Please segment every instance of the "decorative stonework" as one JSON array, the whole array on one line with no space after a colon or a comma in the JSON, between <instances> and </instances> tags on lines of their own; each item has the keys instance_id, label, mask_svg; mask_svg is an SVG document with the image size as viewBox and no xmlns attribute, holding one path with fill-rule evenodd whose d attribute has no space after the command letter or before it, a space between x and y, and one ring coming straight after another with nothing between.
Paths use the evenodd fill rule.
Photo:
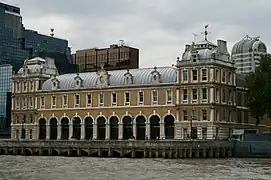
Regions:
<instances>
[{"instance_id":1,"label":"decorative stonework","mask_svg":"<svg viewBox=\"0 0 271 180\"><path fill-rule=\"evenodd\" d=\"M161 74L157 71L157 67L155 66L153 71L151 73L151 77L152 75L151 79L151 83L154 84L159 84L161 81Z\"/></svg>"},{"instance_id":2,"label":"decorative stonework","mask_svg":"<svg viewBox=\"0 0 271 180\"><path fill-rule=\"evenodd\" d=\"M109 78L110 76L106 70L105 70L103 65L102 64L101 68L97 73L98 78L96 82L96 86L101 88L106 87L109 85Z\"/></svg>"},{"instance_id":3,"label":"decorative stonework","mask_svg":"<svg viewBox=\"0 0 271 180\"><path fill-rule=\"evenodd\" d=\"M128 68L127 71L124 75L125 79L124 83L125 85L129 85L133 84L133 76L130 72Z\"/></svg>"},{"instance_id":4,"label":"decorative stonework","mask_svg":"<svg viewBox=\"0 0 271 180\"><path fill-rule=\"evenodd\" d=\"M59 80L55 77L57 76L53 76L53 78L51 80L52 84L52 88L53 90L57 90L59 86Z\"/></svg>"},{"instance_id":5,"label":"decorative stonework","mask_svg":"<svg viewBox=\"0 0 271 180\"><path fill-rule=\"evenodd\" d=\"M83 81L78 72L76 76L74 79L75 82L74 83L75 87L78 88L82 87L83 83Z\"/></svg>"}]
</instances>

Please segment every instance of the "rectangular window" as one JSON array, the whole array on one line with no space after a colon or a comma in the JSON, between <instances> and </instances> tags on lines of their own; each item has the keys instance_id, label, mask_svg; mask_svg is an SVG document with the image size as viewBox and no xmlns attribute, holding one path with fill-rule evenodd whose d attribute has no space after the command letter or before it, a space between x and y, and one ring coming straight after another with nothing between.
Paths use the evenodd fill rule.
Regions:
<instances>
[{"instance_id":1,"label":"rectangular window","mask_svg":"<svg viewBox=\"0 0 271 180\"><path fill-rule=\"evenodd\" d=\"M111 97L111 104L113 105L117 105L117 96L116 92L112 92Z\"/></svg>"},{"instance_id":2,"label":"rectangular window","mask_svg":"<svg viewBox=\"0 0 271 180\"><path fill-rule=\"evenodd\" d=\"M232 91L230 89L228 92L228 103L231 104L232 102Z\"/></svg>"},{"instance_id":3,"label":"rectangular window","mask_svg":"<svg viewBox=\"0 0 271 180\"><path fill-rule=\"evenodd\" d=\"M187 82L188 80L188 71L187 70L183 70L182 73L182 78L183 82Z\"/></svg>"},{"instance_id":4,"label":"rectangular window","mask_svg":"<svg viewBox=\"0 0 271 180\"><path fill-rule=\"evenodd\" d=\"M227 81L228 79L228 84L229 84L233 83L231 82L232 78L232 73L230 72L228 72L228 77Z\"/></svg>"},{"instance_id":5,"label":"rectangular window","mask_svg":"<svg viewBox=\"0 0 271 180\"><path fill-rule=\"evenodd\" d=\"M216 111L216 121L220 121L220 113L218 109Z\"/></svg>"},{"instance_id":6,"label":"rectangular window","mask_svg":"<svg viewBox=\"0 0 271 180\"><path fill-rule=\"evenodd\" d=\"M188 99L188 89L183 89L183 100L187 101Z\"/></svg>"},{"instance_id":7,"label":"rectangular window","mask_svg":"<svg viewBox=\"0 0 271 180\"><path fill-rule=\"evenodd\" d=\"M81 95L77 94L75 96L75 105L78 106L80 105L80 96Z\"/></svg>"},{"instance_id":8,"label":"rectangular window","mask_svg":"<svg viewBox=\"0 0 271 180\"><path fill-rule=\"evenodd\" d=\"M20 98L18 98L20 97L16 98L16 109L19 109L20 107Z\"/></svg>"},{"instance_id":9,"label":"rectangular window","mask_svg":"<svg viewBox=\"0 0 271 180\"><path fill-rule=\"evenodd\" d=\"M86 95L86 102L88 106L92 104L92 95L90 93Z\"/></svg>"},{"instance_id":10,"label":"rectangular window","mask_svg":"<svg viewBox=\"0 0 271 180\"><path fill-rule=\"evenodd\" d=\"M205 100L207 99L207 88L202 88L202 99Z\"/></svg>"},{"instance_id":11,"label":"rectangular window","mask_svg":"<svg viewBox=\"0 0 271 180\"><path fill-rule=\"evenodd\" d=\"M22 100L23 108L27 108L26 107L27 102L26 97L22 97Z\"/></svg>"},{"instance_id":12,"label":"rectangular window","mask_svg":"<svg viewBox=\"0 0 271 180\"><path fill-rule=\"evenodd\" d=\"M125 92L125 98L124 96L125 100L125 105L130 105L130 92Z\"/></svg>"},{"instance_id":13,"label":"rectangular window","mask_svg":"<svg viewBox=\"0 0 271 180\"><path fill-rule=\"evenodd\" d=\"M188 114L187 110L183 110L183 120L186 121L188 120Z\"/></svg>"},{"instance_id":14,"label":"rectangular window","mask_svg":"<svg viewBox=\"0 0 271 180\"><path fill-rule=\"evenodd\" d=\"M34 105L34 98L32 97L30 97L30 107L33 107Z\"/></svg>"},{"instance_id":15,"label":"rectangular window","mask_svg":"<svg viewBox=\"0 0 271 180\"><path fill-rule=\"evenodd\" d=\"M197 100L198 98L197 93L197 89L192 89L192 94L193 100Z\"/></svg>"},{"instance_id":16,"label":"rectangular window","mask_svg":"<svg viewBox=\"0 0 271 180\"><path fill-rule=\"evenodd\" d=\"M197 117L196 110L192 110L191 115L192 120L197 120Z\"/></svg>"},{"instance_id":17,"label":"rectangular window","mask_svg":"<svg viewBox=\"0 0 271 180\"><path fill-rule=\"evenodd\" d=\"M51 101L52 107L56 107L56 97L54 96L53 95Z\"/></svg>"},{"instance_id":18,"label":"rectangular window","mask_svg":"<svg viewBox=\"0 0 271 180\"><path fill-rule=\"evenodd\" d=\"M45 106L45 100L44 96L41 96L40 99L40 104L41 108L44 108Z\"/></svg>"},{"instance_id":19,"label":"rectangular window","mask_svg":"<svg viewBox=\"0 0 271 180\"><path fill-rule=\"evenodd\" d=\"M222 72L222 81L223 83L226 82L226 72Z\"/></svg>"},{"instance_id":20,"label":"rectangular window","mask_svg":"<svg viewBox=\"0 0 271 180\"><path fill-rule=\"evenodd\" d=\"M192 70L192 79L193 81L197 81L198 77L197 78L198 75L197 70Z\"/></svg>"},{"instance_id":21,"label":"rectangular window","mask_svg":"<svg viewBox=\"0 0 271 180\"><path fill-rule=\"evenodd\" d=\"M104 104L104 95L105 94L101 93L99 95L99 106L103 106Z\"/></svg>"},{"instance_id":22,"label":"rectangular window","mask_svg":"<svg viewBox=\"0 0 271 180\"><path fill-rule=\"evenodd\" d=\"M229 109L228 114L228 121L231 122L232 120L232 113Z\"/></svg>"},{"instance_id":23,"label":"rectangular window","mask_svg":"<svg viewBox=\"0 0 271 180\"><path fill-rule=\"evenodd\" d=\"M25 82L23 83L24 91L27 91L27 83Z\"/></svg>"},{"instance_id":24,"label":"rectangular window","mask_svg":"<svg viewBox=\"0 0 271 180\"><path fill-rule=\"evenodd\" d=\"M33 91L34 89L34 82L32 80L30 83L30 90Z\"/></svg>"},{"instance_id":25,"label":"rectangular window","mask_svg":"<svg viewBox=\"0 0 271 180\"><path fill-rule=\"evenodd\" d=\"M144 92L143 91L139 91L138 94L138 104L144 104Z\"/></svg>"},{"instance_id":26,"label":"rectangular window","mask_svg":"<svg viewBox=\"0 0 271 180\"><path fill-rule=\"evenodd\" d=\"M216 102L219 102L220 100L220 92L218 88L216 88Z\"/></svg>"},{"instance_id":27,"label":"rectangular window","mask_svg":"<svg viewBox=\"0 0 271 180\"><path fill-rule=\"evenodd\" d=\"M219 82L220 77L219 74L219 70L217 68L215 73L216 81L217 82Z\"/></svg>"},{"instance_id":28,"label":"rectangular window","mask_svg":"<svg viewBox=\"0 0 271 180\"><path fill-rule=\"evenodd\" d=\"M207 69L202 69L202 74L201 72L202 77L202 81L207 81Z\"/></svg>"},{"instance_id":29,"label":"rectangular window","mask_svg":"<svg viewBox=\"0 0 271 180\"><path fill-rule=\"evenodd\" d=\"M20 83L18 83L20 82L16 83L18 93L20 90Z\"/></svg>"},{"instance_id":30,"label":"rectangular window","mask_svg":"<svg viewBox=\"0 0 271 180\"><path fill-rule=\"evenodd\" d=\"M67 95L63 95L63 107L67 107L68 103L68 99Z\"/></svg>"},{"instance_id":31,"label":"rectangular window","mask_svg":"<svg viewBox=\"0 0 271 180\"><path fill-rule=\"evenodd\" d=\"M172 90L170 89L169 88L166 92L167 104L172 104Z\"/></svg>"},{"instance_id":32,"label":"rectangular window","mask_svg":"<svg viewBox=\"0 0 271 180\"><path fill-rule=\"evenodd\" d=\"M222 102L225 102L226 100L226 93L224 88L222 91Z\"/></svg>"},{"instance_id":33,"label":"rectangular window","mask_svg":"<svg viewBox=\"0 0 271 180\"><path fill-rule=\"evenodd\" d=\"M206 122L207 118L207 110L206 109L202 109L202 120L205 120Z\"/></svg>"},{"instance_id":34,"label":"rectangular window","mask_svg":"<svg viewBox=\"0 0 271 180\"><path fill-rule=\"evenodd\" d=\"M152 93L152 104L158 104L158 94L157 90L153 90Z\"/></svg>"}]
</instances>

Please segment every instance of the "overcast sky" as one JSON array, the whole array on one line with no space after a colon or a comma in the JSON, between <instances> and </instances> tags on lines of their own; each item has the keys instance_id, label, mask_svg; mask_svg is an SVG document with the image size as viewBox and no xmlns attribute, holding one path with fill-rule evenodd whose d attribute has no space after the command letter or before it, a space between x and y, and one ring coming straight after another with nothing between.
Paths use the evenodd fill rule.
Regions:
<instances>
[{"instance_id":1,"label":"overcast sky","mask_svg":"<svg viewBox=\"0 0 271 180\"><path fill-rule=\"evenodd\" d=\"M260 36L260 39L268 45L271 43L270 25L271 9L271 0L162 0L4 0L4 2L20 6L24 24L26 28L38 30L40 33L49 34L49 28L55 28L55 36L69 40L69 44L73 52L79 49L97 47L107 47L111 44L124 40L126 44L140 49L140 67L161 66L166 66L175 63L176 57L181 55L184 50L184 45L193 41L193 33L199 34L195 40L203 40L201 33L204 29L204 25L209 24L210 35L209 40L215 43L217 39L223 39L228 41L229 52L236 41L240 40L247 34L251 36Z\"/></svg>"}]
</instances>

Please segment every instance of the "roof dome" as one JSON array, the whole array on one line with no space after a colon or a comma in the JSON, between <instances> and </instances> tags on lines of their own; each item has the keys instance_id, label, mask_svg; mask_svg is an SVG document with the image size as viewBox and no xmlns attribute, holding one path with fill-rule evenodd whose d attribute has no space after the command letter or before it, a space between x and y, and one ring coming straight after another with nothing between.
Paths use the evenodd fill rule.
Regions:
<instances>
[{"instance_id":1,"label":"roof dome","mask_svg":"<svg viewBox=\"0 0 271 180\"><path fill-rule=\"evenodd\" d=\"M263 52L267 52L267 50L266 46L263 42L259 40L259 37L252 38L247 35L240 41L235 44L234 45L232 49L232 55L244 53L248 53L254 51Z\"/></svg>"},{"instance_id":2,"label":"roof dome","mask_svg":"<svg viewBox=\"0 0 271 180\"><path fill-rule=\"evenodd\" d=\"M125 70L119 70L107 71L102 77L105 75L108 77L108 86L121 86L126 84L126 78L130 76L132 77L132 81L131 85L151 85L156 72L160 79L160 83L177 83L177 74L178 70L173 67L157 67L153 68L145 68ZM97 82L100 81L101 77L100 75L97 75L97 72L85 72L87 73L70 74L66 74L57 76L52 78L45 81L42 86L42 90L48 91L52 90L52 79L56 78L59 83L58 89L74 89L74 83L75 77L79 77L82 82L82 88L94 88L97 86Z\"/></svg>"}]
</instances>

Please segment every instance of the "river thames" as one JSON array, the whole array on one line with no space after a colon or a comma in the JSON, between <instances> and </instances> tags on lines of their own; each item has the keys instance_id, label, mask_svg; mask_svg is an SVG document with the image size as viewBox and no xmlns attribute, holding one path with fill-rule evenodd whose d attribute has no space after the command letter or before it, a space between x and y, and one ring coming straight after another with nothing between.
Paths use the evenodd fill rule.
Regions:
<instances>
[{"instance_id":1,"label":"river thames","mask_svg":"<svg viewBox=\"0 0 271 180\"><path fill-rule=\"evenodd\" d=\"M198 180L202 179L207 180L217 180L221 179L238 180L271 180L271 159L196 159L134 159L112 158L98 158L76 157L45 157L13 156L0 156L0 180L127 180L148 180L153 179L162 180L190 180L194 179Z\"/></svg>"}]
</instances>

